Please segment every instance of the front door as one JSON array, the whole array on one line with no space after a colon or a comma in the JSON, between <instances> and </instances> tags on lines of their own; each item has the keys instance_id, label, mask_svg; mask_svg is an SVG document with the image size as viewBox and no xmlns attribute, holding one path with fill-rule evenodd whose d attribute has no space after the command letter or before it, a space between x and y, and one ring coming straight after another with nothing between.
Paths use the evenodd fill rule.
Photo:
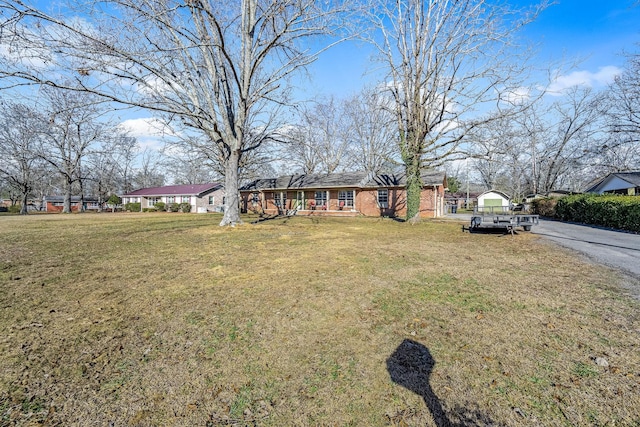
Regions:
<instances>
[{"instance_id":1,"label":"front door","mask_svg":"<svg viewBox=\"0 0 640 427\"><path fill-rule=\"evenodd\" d=\"M304 191L297 191L296 196L296 203L295 210L300 210L304 209L304 202L305 204L304 195Z\"/></svg>"}]
</instances>

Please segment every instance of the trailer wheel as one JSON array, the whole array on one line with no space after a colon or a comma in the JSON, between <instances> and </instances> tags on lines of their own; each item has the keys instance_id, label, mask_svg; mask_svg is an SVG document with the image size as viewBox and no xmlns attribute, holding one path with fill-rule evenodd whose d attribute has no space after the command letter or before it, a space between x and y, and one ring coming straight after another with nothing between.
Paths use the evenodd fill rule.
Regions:
<instances>
[{"instance_id":1,"label":"trailer wheel","mask_svg":"<svg viewBox=\"0 0 640 427\"><path fill-rule=\"evenodd\" d=\"M530 231L532 226L530 225L527 225L523 226L524 231Z\"/></svg>"}]
</instances>

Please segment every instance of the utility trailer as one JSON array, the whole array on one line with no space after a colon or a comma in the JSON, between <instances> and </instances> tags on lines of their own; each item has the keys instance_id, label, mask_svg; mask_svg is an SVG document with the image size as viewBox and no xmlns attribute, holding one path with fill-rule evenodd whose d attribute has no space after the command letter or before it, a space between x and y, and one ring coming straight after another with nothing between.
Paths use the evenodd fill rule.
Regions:
<instances>
[{"instance_id":1,"label":"utility trailer","mask_svg":"<svg viewBox=\"0 0 640 427\"><path fill-rule=\"evenodd\" d=\"M503 231L514 234L517 226L521 228L525 231L530 231L533 225L539 225L539 215L535 215L524 213L516 208L496 207L476 207L471 218L469 229L470 232L487 231Z\"/></svg>"}]
</instances>

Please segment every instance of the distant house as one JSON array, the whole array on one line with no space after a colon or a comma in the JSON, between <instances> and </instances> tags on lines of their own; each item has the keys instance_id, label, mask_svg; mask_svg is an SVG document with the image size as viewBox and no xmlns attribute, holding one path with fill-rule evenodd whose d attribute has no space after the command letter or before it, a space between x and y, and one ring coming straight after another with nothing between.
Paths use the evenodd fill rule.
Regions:
<instances>
[{"instance_id":1,"label":"distant house","mask_svg":"<svg viewBox=\"0 0 640 427\"><path fill-rule=\"evenodd\" d=\"M640 172L619 172L617 173L612 173L592 183L585 191L585 193L591 193L602 194L606 193L630 195L640 195Z\"/></svg>"},{"instance_id":2,"label":"distant house","mask_svg":"<svg viewBox=\"0 0 640 427\"><path fill-rule=\"evenodd\" d=\"M406 178L404 174L385 174L373 175L361 172L314 175L288 175L275 178L259 179L240 187L241 207L242 212L253 212L271 215L282 214L352 216L379 216L400 217L406 215ZM441 217L444 213L444 191L446 187L446 175L440 172L423 173L423 187L421 192L419 213L420 217Z\"/></svg>"},{"instance_id":3,"label":"distant house","mask_svg":"<svg viewBox=\"0 0 640 427\"><path fill-rule=\"evenodd\" d=\"M84 211L98 211L101 207L99 200L95 197L85 196L83 199L79 196L71 196L71 212L77 212L81 210L81 204L84 203ZM44 196L42 204L45 212L62 212L64 207L64 196Z\"/></svg>"},{"instance_id":4,"label":"distant house","mask_svg":"<svg viewBox=\"0 0 640 427\"><path fill-rule=\"evenodd\" d=\"M478 212L487 212L494 213L508 211L511 207L511 200L509 196L502 192L494 190L490 190L478 195L477 200L477 208Z\"/></svg>"},{"instance_id":5,"label":"distant house","mask_svg":"<svg viewBox=\"0 0 640 427\"><path fill-rule=\"evenodd\" d=\"M209 183L205 184L196 184L174 185L139 189L121 196L122 204L133 203L141 203L141 209L154 207L156 203L161 202L165 204L182 203L189 203L191 206L191 212L203 212L222 211L224 204L224 190L222 184L218 183Z\"/></svg>"}]
</instances>

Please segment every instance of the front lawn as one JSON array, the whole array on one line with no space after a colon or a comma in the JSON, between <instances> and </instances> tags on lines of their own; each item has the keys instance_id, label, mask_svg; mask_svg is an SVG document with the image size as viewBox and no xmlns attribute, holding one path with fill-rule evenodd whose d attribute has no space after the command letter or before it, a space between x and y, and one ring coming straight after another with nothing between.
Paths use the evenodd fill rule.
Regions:
<instances>
[{"instance_id":1,"label":"front lawn","mask_svg":"<svg viewBox=\"0 0 640 427\"><path fill-rule=\"evenodd\" d=\"M392 425L427 426L464 425L527 426L640 425L640 305L618 290L616 273L590 264L527 233L511 236L461 233L460 224L433 221L412 225L387 219L347 218L322 219L294 217L229 228L218 228L218 214L102 214L0 216L0 425L119 426L215 426L219 425L298 426L333 425L374 426Z\"/></svg>"}]
</instances>

